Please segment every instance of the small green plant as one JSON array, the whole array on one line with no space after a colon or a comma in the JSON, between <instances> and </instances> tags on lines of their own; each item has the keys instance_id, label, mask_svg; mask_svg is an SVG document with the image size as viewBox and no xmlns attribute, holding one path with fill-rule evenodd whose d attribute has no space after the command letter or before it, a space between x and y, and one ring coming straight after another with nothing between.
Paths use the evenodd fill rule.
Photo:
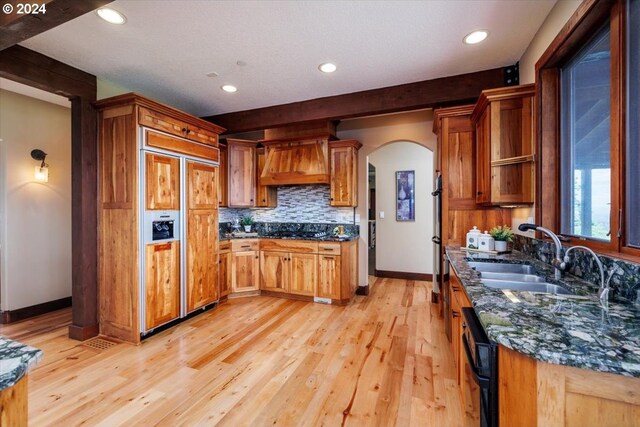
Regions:
<instances>
[{"instance_id":1,"label":"small green plant","mask_svg":"<svg viewBox=\"0 0 640 427\"><path fill-rule=\"evenodd\" d=\"M244 226L250 226L254 224L255 222L254 218L252 216L248 215L247 216L243 216L240 221L240 224Z\"/></svg>"},{"instance_id":2,"label":"small green plant","mask_svg":"<svg viewBox=\"0 0 640 427\"><path fill-rule=\"evenodd\" d=\"M496 226L490 230L490 234L494 239L496 241L500 241L513 242L513 233L510 227L506 225L501 226Z\"/></svg>"}]
</instances>

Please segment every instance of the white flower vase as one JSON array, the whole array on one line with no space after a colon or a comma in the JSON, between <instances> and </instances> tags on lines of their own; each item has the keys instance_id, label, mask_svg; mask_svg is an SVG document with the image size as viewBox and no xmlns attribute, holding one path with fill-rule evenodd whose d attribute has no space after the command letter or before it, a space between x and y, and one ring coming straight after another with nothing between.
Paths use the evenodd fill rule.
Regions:
<instances>
[{"instance_id":1,"label":"white flower vase","mask_svg":"<svg viewBox=\"0 0 640 427\"><path fill-rule=\"evenodd\" d=\"M251 225L244 225L244 228L245 232L249 233L251 230Z\"/></svg>"},{"instance_id":2,"label":"white flower vase","mask_svg":"<svg viewBox=\"0 0 640 427\"><path fill-rule=\"evenodd\" d=\"M507 251L507 247L508 243L507 241L495 241L495 250L498 252L503 252Z\"/></svg>"}]
</instances>

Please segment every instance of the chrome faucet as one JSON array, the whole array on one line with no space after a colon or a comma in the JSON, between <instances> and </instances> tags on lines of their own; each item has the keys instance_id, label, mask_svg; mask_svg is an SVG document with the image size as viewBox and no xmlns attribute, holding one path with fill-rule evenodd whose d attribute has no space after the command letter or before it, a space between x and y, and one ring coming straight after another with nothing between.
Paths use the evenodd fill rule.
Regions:
<instances>
[{"instance_id":1,"label":"chrome faucet","mask_svg":"<svg viewBox=\"0 0 640 427\"><path fill-rule=\"evenodd\" d=\"M518 229L521 231L537 230L546 234L553 240L556 249L555 256L551 263L555 269L554 273L554 277L556 280L560 280L562 276L562 271L564 271L566 267L561 257L561 253L562 247L560 240L556 234L552 231L544 227L529 223L524 223L519 225Z\"/></svg>"},{"instance_id":2,"label":"chrome faucet","mask_svg":"<svg viewBox=\"0 0 640 427\"><path fill-rule=\"evenodd\" d=\"M608 301L608 295L610 290L609 285L609 281L605 281L605 277L604 268L599 258L595 252L587 247L578 245L570 247L565 253L563 264L564 264L564 268L568 268L570 261L569 254L572 250L576 249L580 249L585 251L591 254L595 260L600 272L600 287L598 293L598 295L603 306L606 306Z\"/></svg>"}]
</instances>

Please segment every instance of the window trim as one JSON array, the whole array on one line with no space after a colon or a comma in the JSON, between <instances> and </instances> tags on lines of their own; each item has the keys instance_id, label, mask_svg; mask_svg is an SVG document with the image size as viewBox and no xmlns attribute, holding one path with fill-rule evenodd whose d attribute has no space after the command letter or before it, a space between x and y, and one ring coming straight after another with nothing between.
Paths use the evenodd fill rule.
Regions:
<instances>
[{"instance_id":1,"label":"window trim","mask_svg":"<svg viewBox=\"0 0 640 427\"><path fill-rule=\"evenodd\" d=\"M560 121L561 115L560 92L560 67L567 63L609 19L611 51L611 115L610 129L611 157L611 238L611 242L567 236L570 245L580 244L588 246L599 252L635 261L640 257L640 249L625 246L625 235L623 226L625 222L623 201L626 193L624 168L626 128L625 116L626 110L626 0L585 0L579 7L547 49L536 64L536 88L539 114L537 148L540 154L537 171L536 184L537 189L535 211L541 225L560 233L560 142L561 132ZM618 230L622 230L622 236L618 236ZM622 215L617 213L622 209Z\"/></svg>"}]
</instances>

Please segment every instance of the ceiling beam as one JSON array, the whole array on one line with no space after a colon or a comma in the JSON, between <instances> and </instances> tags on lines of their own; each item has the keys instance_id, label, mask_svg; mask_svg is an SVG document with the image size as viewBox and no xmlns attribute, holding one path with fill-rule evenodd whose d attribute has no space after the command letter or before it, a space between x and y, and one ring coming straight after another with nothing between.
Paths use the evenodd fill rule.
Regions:
<instances>
[{"instance_id":1,"label":"ceiling beam","mask_svg":"<svg viewBox=\"0 0 640 427\"><path fill-rule=\"evenodd\" d=\"M17 45L0 51L0 76L12 80L69 98L82 97L92 101L96 99L97 84L95 76L29 49Z\"/></svg>"},{"instance_id":2,"label":"ceiling beam","mask_svg":"<svg viewBox=\"0 0 640 427\"><path fill-rule=\"evenodd\" d=\"M475 102L482 90L504 86L503 67L494 69L376 89L256 109L210 116L203 118L227 129L227 134L272 128L316 120L336 120L450 105L468 102Z\"/></svg>"},{"instance_id":3,"label":"ceiling beam","mask_svg":"<svg viewBox=\"0 0 640 427\"><path fill-rule=\"evenodd\" d=\"M6 0L2 2L4 7L11 6L12 12L7 14L4 10L0 15L0 51L10 47L39 34L98 8L114 0L46 0L37 2L14 0ZM23 5L31 10L34 4L41 5L45 8L44 12L39 9L35 12L18 14L26 10L21 10L19 4Z\"/></svg>"}]
</instances>

